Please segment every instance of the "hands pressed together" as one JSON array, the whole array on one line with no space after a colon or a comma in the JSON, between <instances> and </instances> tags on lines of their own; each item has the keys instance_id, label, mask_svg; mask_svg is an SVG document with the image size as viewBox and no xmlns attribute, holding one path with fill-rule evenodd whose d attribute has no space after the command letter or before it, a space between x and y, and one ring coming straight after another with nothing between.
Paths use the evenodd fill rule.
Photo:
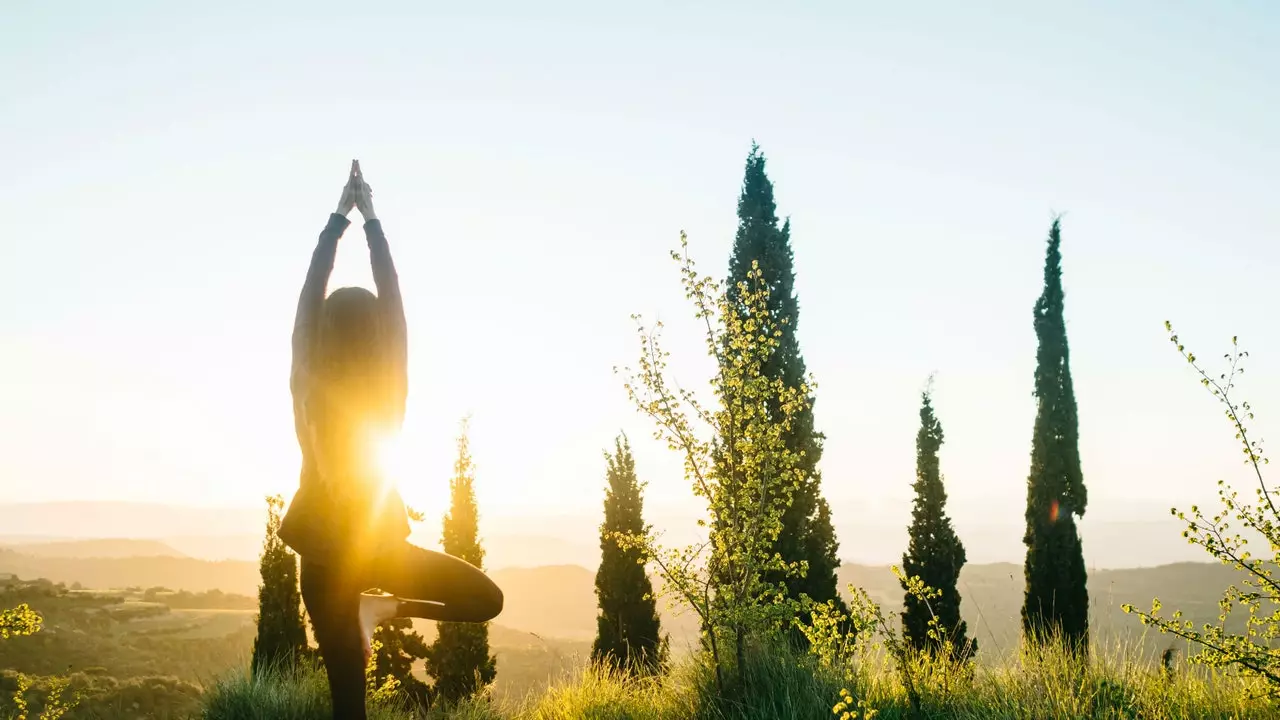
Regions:
<instances>
[{"instance_id":1,"label":"hands pressed together","mask_svg":"<svg viewBox=\"0 0 1280 720\"><path fill-rule=\"evenodd\" d=\"M364 180L358 160L353 160L347 184L343 189L336 213L345 217L354 208L358 209L366 222L377 219L375 213L372 202L372 189Z\"/></svg>"}]
</instances>

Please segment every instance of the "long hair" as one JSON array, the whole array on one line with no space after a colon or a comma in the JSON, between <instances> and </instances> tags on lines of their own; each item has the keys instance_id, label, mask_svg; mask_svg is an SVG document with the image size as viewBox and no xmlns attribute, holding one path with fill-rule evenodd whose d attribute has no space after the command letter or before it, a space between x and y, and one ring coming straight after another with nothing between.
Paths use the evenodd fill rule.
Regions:
<instances>
[{"instance_id":1,"label":"long hair","mask_svg":"<svg viewBox=\"0 0 1280 720\"><path fill-rule=\"evenodd\" d=\"M312 420L322 447L318 449L325 457L343 463L355 462L361 467L368 461L365 444L371 431L375 433L384 420L388 407L386 352L383 341L382 319L377 297L365 288L345 287L334 291L324 302L316 351L317 402Z\"/></svg>"}]
</instances>

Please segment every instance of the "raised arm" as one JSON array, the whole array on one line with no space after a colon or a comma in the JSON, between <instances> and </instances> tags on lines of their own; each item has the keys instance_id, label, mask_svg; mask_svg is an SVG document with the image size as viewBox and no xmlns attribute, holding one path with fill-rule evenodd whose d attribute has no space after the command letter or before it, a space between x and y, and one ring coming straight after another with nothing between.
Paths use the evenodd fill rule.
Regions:
<instances>
[{"instance_id":1,"label":"raised arm","mask_svg":"<svg viewBox=\"0 0 1280 720\"><path fill-rule=\"evenodd\" d=\"M397 274L386 237L372 205L372 189L365 183L357 161L354 166L358 178L354 203L365 219L366 240L369 248L372 273L382 311L384 338L387 344L392 385L393 417L389 419L398 426L403 422L405 402L407 397L407 328L402 297Z\"/></svg>"},{"instance_id":2,"label":"raised arm","mask_svg":"<svg viewBox=\"0 0 1280 720\"><path fill-rule=\"evenodd\" d=\"M298 302L292 335L292 360L290 380L291 391L297 392L299 380L311 362L318 334L319 321L328 281L333 269L338 241L350 223L346 216L354 206L356 189L356 165L353 160L352 169L337 209L330 217L326 226L320 235L307 272Z\"/></svg>"},{"instance_id":3,"label":"raised arm","mask_svg":"<svg viewBox=\"0 0 1280 720\"><path fill-rule=\"evenodd\" d=\"M330 217L317 242L298 301L292 336L291 388L295 386L300 375L310 363L318 332L319 319L329 277L333 268L338 240L351 222L345 217L334 212Z\"/></svg>"}]
</instances>

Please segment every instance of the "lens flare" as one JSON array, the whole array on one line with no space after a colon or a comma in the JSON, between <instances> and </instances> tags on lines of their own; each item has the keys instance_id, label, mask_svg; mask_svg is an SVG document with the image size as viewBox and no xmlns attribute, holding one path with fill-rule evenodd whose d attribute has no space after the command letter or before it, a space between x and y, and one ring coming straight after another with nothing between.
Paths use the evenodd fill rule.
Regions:
<instances>
[{"instance_id":1,"label":"lens flare","mask_svg":"<svg viewBox=\"0 0 1280 720\"><path fill-rule=\"evenodd\" d=\"M381 434L374 436L371 440L373 456L372 460L380 478L380 491L385 496L398 482L405 468L405 459L399 433L392 434Z\"/></svg>"},{"instance_id":2,"label":"lens flare","mask_svg":"<svg viewBox=\"0 0 1280 720\"><path fill-rule=\"evenodd\" d=\"M1049 510L1049 521L1052 523L1056 523L1059 515L1059 504L1057 500L1052 500Z\"/></svg>"}]
</instances>

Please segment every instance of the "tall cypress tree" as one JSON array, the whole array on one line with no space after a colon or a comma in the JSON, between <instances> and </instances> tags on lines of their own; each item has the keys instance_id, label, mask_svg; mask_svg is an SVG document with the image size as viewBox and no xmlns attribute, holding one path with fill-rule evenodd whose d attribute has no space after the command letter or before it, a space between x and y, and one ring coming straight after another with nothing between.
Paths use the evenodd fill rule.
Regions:
<instances>
[{"instance_id":1,"label":"tall cypress tree","mask_svg":"<svg viewBox=\"0 0 1280 720\"><path fill-rule=\"evenodd\" d=\"M642 486L636 476L634 459L625 435L616 439L613 455L606 453L608 486L604 503L604 520L600 528L601 562L595 580L599 609L597 636L592 647L592 661L638 673L648 673L660 670L666 663L667 639L662 636L651 580L647 575L640 548L619 545L615 534L639 535L648 531L643 519Z\"/></svg>"},{"instance_id":2,"label":"tall cypress tree","mask_svg":"<svg viewBox=\"0 0 1280 720\"><path fill-rule=\"evenodd\" d=\"M426 670L435 680L433 695L447 703L454 703L473 695L496 678L496 658L489 653L488 623L468 623L438 622L438 638L427 651ZM474 466L469 452L468 429L465 420L458 441L458 456L450 483L451 507L443 520L442 541L444 551L481 569L484 553L478 541L478 512L474 490Z\"/></svg>"},{"instance_id":3,"label":"tall cypress tree","mask_svg":"<svg viewBox=\"0 0 1280 720\"><path fill-rule=\"evenodd\" d=\"M1087 494L1082 475L1078 445L1078 417L1069 365L1069 355L1063 311L1064 303L1060 246L1060 223L1056 218L1050 229L1044 271L1044 289L1034 308L1034 321L1038 342L1035 396L1039 402L1034 429L1026 513L1025 597L1021 615L1024 635L1035 641L1057 636L1083 652L1088 648L1088 609L1087 576L1075 517L1085 514Z\"/></svg>"},{"instance_id":4,"label":"tall cypress tree","mask_svg":"<svg viewBox=\"0 0 1280 720\"><path fill-rule=\"evenodd\" d=\"M281 496L267 497L267 518L265 539L260 564L259 610L257 621L257 635L254 642L251 664L252 673L289 665L307 653L308 645L302 610L297 555L277 537L285 504Z\"/></svg>"},{"instance_id":5,"label":"tall cypress tree","mask_svg":"<svg viewBox=\"0 0 1280 720\"><path fill-rule=\"evenodd\" d=\"M757 144L753 143L747 162L738 204L739 221L726 284L731 300L739 298L737 283L746 280L754 262L758 262L763 279L770 291L769 309L782 325L781 342L763 371L767 377L779 380L790 388L799 388L806 380L806 366L800 350L797 335L799 306L794 287L795 277L789 218L779 227L773 185L766 173L766 161ZM786 562L807 561L808 569L803 577L770 577L770 581L784 584L790 597L797 598L804 594L819 602L833 600L843 608L836 577L838 544L831 521L830 509L821 493L818 465L822 451L823 435L815 430L810 396L809 407L795 416L783 439L789 451L801 454L800 465L804 478L784 516L777 549ZM732 444L727 438L722 439L726 447ZM781 418L781 412L775 408L774 415Z\"/></svg>"},{"instance_id":6,"label":"tall cypress tree","mask_svg":"<svg viewBox=\"0 0 1280 720\"><path fill-rule=\"evenodd\" d=\"M967 638L967 624L960 617L960 596L956 586L961 569L966 561L966 553L945 511L946 497L938 455L944 437L942 427L934 412L930 390L926 389L922 396L920 415L921 425L917 435L917 471L913 488L916 493L909 532L909 548L902 561L905 577L919 577L926 586L938 592L938 596L925 600L910 592L904 595L903 630L906 639L914 648L937 655L944 640L950 642L952 658L965 661L977 651L976 641ZM931 621L936 617L936 632L930 637Z\"/></svg>"}]
</instances>

